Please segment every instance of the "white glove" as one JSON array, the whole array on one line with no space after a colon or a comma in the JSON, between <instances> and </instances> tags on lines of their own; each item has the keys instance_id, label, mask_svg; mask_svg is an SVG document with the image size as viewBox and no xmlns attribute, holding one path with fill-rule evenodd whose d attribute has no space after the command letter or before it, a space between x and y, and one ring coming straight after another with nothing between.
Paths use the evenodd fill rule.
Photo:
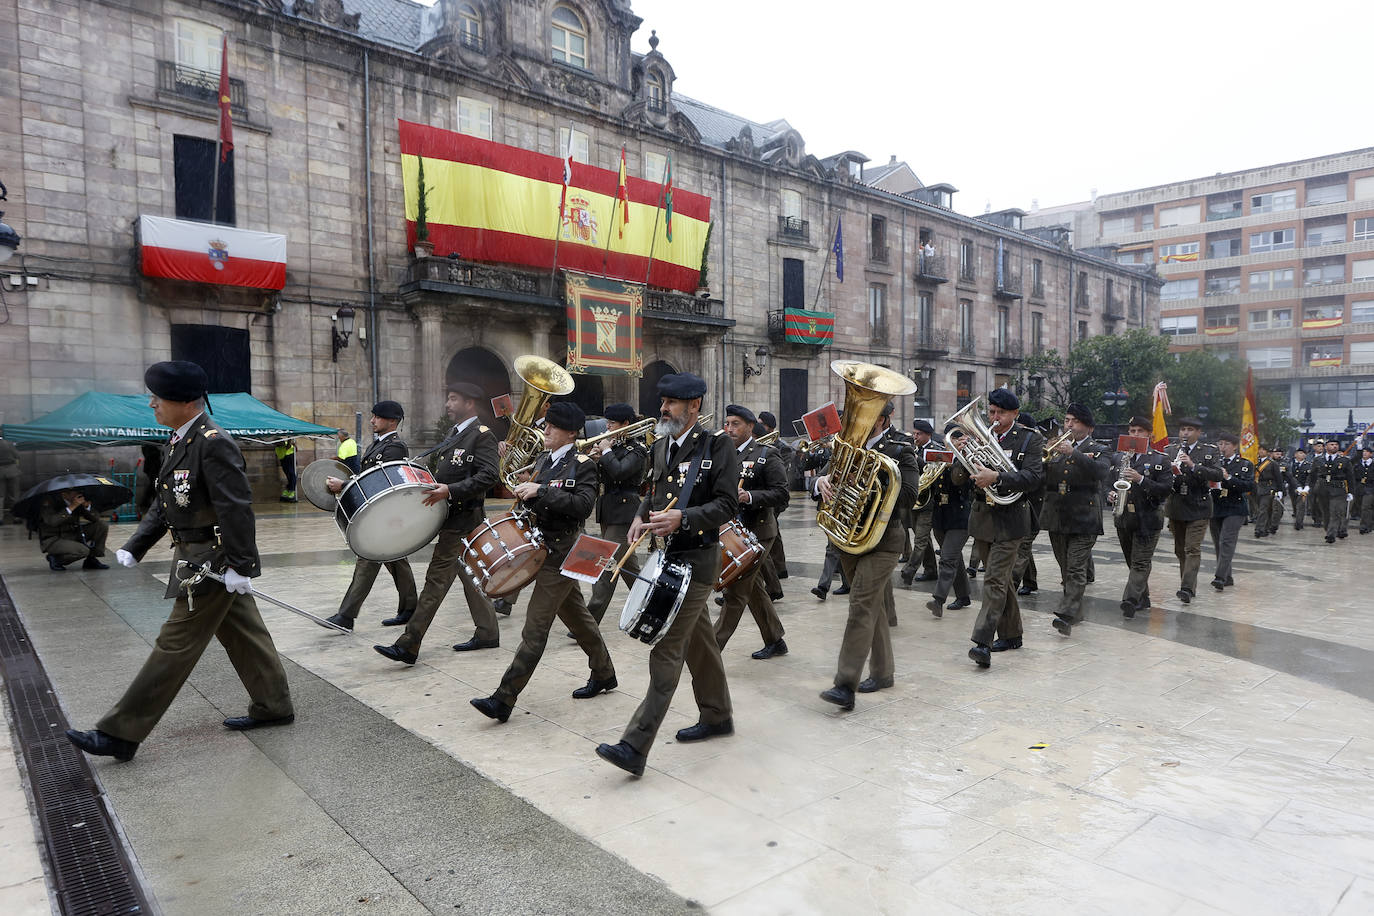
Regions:
<instances>
[{"instance_id":1,"label":"white glove","mask_svg":"<svg viewBox=\"0 0 1374 916\"><path fill-rule=\"evenodd\" d=\"M137 565L138 561L131 553L121 548L116 550L116 559L120 566L131 568Z\"/></svg>"},{"instance_id":2,"label":"white glove","mask_svg":"<svg viewBox=\"0 0 1374 916\"><path fill-rule=\"evenodd\" d=\"M226 590L232 593L245 594L250 594L252 591L251 579L241 575L231 569L226 569L224 576L224 583Z\"/></svg>"},{"instance_id":3,"label":"white glove","mask_svg":"<svg viewBox=\"0 0 1374 916\"><path fill-rule=\"evenodd\" d=\"M1347 503L1352 503L1354 498L1353 494L1347 493Z\"/></svg>"}]
</instances>

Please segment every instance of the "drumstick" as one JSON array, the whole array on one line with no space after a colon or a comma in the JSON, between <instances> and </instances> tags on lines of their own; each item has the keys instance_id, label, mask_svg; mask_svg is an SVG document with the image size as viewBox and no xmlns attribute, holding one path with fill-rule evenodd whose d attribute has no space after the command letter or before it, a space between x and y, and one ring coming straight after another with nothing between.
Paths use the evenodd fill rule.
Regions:
<instances>
[{"instance_id":1,"label":"drumstick","mask_svg":"<svg viewBox=\"0 0 1374 916\"><path fill-rule=\"evenodd\" d=\"M641 533L641 534L631 545L619 562L617 563L612 572L613 579L620 574L622 568L628 560L637 550L640 544L651 532L647 527ZM675 495L662 509L656 511L667 511L673 507L677 501L677 497Z\"/></svg>"}]
</instances>

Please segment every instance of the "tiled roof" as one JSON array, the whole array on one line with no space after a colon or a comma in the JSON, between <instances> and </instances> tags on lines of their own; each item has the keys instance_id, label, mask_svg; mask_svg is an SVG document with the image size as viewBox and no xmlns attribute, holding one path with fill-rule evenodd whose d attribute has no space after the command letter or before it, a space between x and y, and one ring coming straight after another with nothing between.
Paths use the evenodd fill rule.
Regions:
<instances>
[{"instance_id":1,"label":"tiled roof","mask_svg":"<svg viewBox=\"0 0 1374 916\"><path fill-rule=\"evenodd\" d=\"M414 51L423 43L421 36L421 20L430 8L410 0L342 0L346 14L360 14L358 35L365 39L407 50ZM283 11L290 15L291 4L283 4Z\"/></svg>"},{"instance_id":2,"label":"tiled roof","mask_svg":"<svg viewBox=\"0 0 1374 916\"><path fill-rule=\"evenodd\" d=\"M722 110L674 92L672 99L673 106L692 122L706 144L717 147L724 147L726 142L736 137L744 126L750 127L756 149L770 138L790 128L786 121L780 120L762 124Z\"/></svg>"}]
</instances>

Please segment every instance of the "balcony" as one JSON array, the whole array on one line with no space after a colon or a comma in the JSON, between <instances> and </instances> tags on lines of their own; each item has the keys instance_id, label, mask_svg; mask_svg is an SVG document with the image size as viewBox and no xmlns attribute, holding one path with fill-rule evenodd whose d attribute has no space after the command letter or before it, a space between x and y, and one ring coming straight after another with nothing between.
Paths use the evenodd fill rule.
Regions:
<instances>
[{"instance_id":1,"label":"balcony","mask_svg":"<svg viewBox=\"0 0 1374 916\"><path fill-rule=\"evenodd\" d=\"M958 356L970 358L976 356L976 346L973 338L961 336L959 341L958 352Z\"/></svg>"},{"instance_id":2,"label":"balcony","mask_svg":"<svg viewBox=\"0 0 1374 916\"><path fill-rule=\"evenodd\" d=\"M996 364L1004 366L1018 364L1023 360L1025 355L1022 341L1011 339L1005 339L994 344L995 352L993 357Z\"/></svg>"},{"instance_id":3,"label":"balcony","mask_svg":"<svg viewBox=\"0 0 1374 916\"><path fill-rule=\"evenodd\" d=\"M810 343L788 339L786 331L786 309L774 309L767 312L767 329L769 340L775 345L793 348L790 352L794 355L801 354L806 358L810 358L820 351L826 344L822 343Z\"/></svg>"},{"instance_id":4,"label":"balcony","mask_svg":"<svg viewBox=\"0 0 1374 916\"><path fill-rule=\"evenodd\" d=\"M951 336L949 332L943 329L924 328L917 334L911 344L917 355L926 358L935 358L948 354Z\"/></svg>"},{"instance_id":5,"label":"balcony","mask_svg":"<svg viewBox=\"0 0 1374 916\"><path fill-rule=\"evenodd\" d=\"M995 297L1005 299L1023 299L1022 288L1022 279L1020 275L1004 272L1001 278L997 281L994 291Z\"/></svg>"},{"instance_id":6,"label":"balcony","mask_svg":"<svg viewBox=\"0 0 1374 916\"><path fill-rule=\"evenodd\" d=\"M948 282L948 274L944 257L937 255L919 255L918 260L918 267L915 279L919 282L924 283L939 284Z\"/></svg>"},{"instance_id":7,"label":"balcony","mask_svg":"<svg viewBox=\"0 0 1374 916\"><path fill-rule=\"evenodd\" d=\"M886 325L881 325L872 328L870 334L870 342L872 346L879 347L885 347L889 346L889 335Z\"/></svg>"},{"instance_id":8,"label":"balcony","mask_svg":"<svg viewBox=\"0 0 1374 916\"><path fill-rule=\"evenodd\" d=\"M459 31L457 39L460 46L466 49L474 51L480 54L485 54L487 49L487 42L483 35L468 31Z\"/></svg>"},{"instance_id":9,"label":"balcony","mask_svg":"<svg viewBox=\"0 0 1374 916\"><path fill-rule=\"evenodd\" d=\"M809 241L809 221L797 217L787 216L778 216L778 238L805 242Z\"/></svg>"},{"instance_id":10,"label":"balcony","mask_svg":"<svg viewBox=\"0 0 1374 916\"><path fill-rule=\"evenodd\" d=\"M1043 281L1038 281L1033 284L1032 288L1031 297L1034 299L1045 299L1045 289Z\"/></svg>"},{"instance_id":11,"label":"balcony","mask_svg":"<svg viewBox=\"0 0 1374 916\"><path fill-rule=\"evenodd\" d=\"M889 249L887 245L879 245L875 243L870 247L870 262L885 264L889 262Z\"/></svg>"},{"instance_id":12,"label":"balcony","mask_svg":"<svg viewBox=\"0 0 1374 916\"><path fill-rule=\"evenodd\" d=\"M646 102L646 108L650 113L659 114L666 114L668 110L668 105L665 97L659 96L650 96Z\"/></svg>"},{"instance_id":13,"label":"balcony","mask_svg":"<svg viewBox=\"0 0 1374 916\"><path fill-rule=\"evenodd\" d=\"M219 74L180 65L173 61L159 60L158 65L158 92L162 95L169 95L215 106L218 98ZM240 79L230 78L230 104L232 116L236 119L247 119L246 89L244 81Z\"/></svg>"},{"instance_id":14,"label":"balcony","mask_svg":"<svg viewBox=\"0 0 1374 916\"><path fill-rule=\"evenodd\" d=\"M1103 315L1104 320L1111 321L1120 321L1126 318L1121 300L1118 297L1114 296L1109 299L1104 298Z\"/></svg>"}]
</instances>

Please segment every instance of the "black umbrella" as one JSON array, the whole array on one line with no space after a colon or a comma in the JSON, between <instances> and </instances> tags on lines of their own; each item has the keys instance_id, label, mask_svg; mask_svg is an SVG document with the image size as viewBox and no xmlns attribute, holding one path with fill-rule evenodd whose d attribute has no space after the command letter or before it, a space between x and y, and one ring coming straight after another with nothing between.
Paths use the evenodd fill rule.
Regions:
<instances>
[{"instance_id":1,"label":"black umbrella","mask_svg":"<svg viewBox=\"0 0 1374 916\"><path fill-rule=\"evenodd\" d=\"M104 512L118 507L128 502L132 496L131 490L107 477L87 474L67 474L52 478L29 489L13 507L12 512L17 516L33 519L37 516L43 497L48 494L59 493L65 490L75 490L80 492L97 512Z\"/></svg>"}]
</instances>

